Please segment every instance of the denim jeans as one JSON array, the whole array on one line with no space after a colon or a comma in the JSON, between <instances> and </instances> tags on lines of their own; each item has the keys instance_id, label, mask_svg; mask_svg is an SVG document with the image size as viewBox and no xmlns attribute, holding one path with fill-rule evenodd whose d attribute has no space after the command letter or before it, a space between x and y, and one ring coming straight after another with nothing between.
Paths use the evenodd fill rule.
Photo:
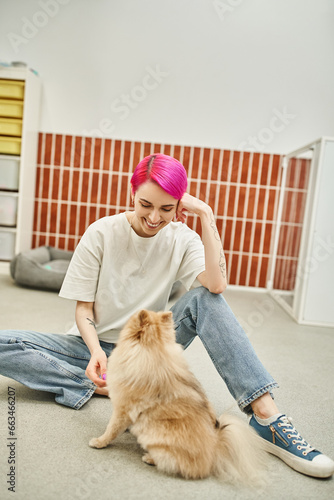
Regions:
<instances>
[{"instance_id":1,"label":"denim jeans","mask_svg":"<svg viewBox=\"0 0 334 500\"><path fill-rule=\"evenodd\" d=\"M271 389L279 386L264 367L258 358L248 338L223 296L210 293L206 288L200 287L192 290L180 298L171 309L173 313L177 342L181 344L186 348L197 335L202 342L219 374L225 382L231 394L237 402L240 409L246 413L252 413L250 403L268 391L272 396Z\"/></svg>"},{"instance_id":2,"label":"denim jeans","mask_svg":"<svg viewBox=\"0 0 334 500\"><path fill-rule=\"evenodd\" d=\"M258 359L246 335L222 295L211 294L206 288L199 287L183 295L172 308L176 331L177 341L186 348L198 334L215 366L242 411L251 412L250 403L277 385ZM6 330L0 332L0 374L16 380L33 389L54 393L56 402L78 410L91 398L96 388L95 384L85 376L85 371L90 358L90 352L81 337L71 335L47 334L25 331ZM100 341L101 347L109 357L115 344Z\"/></svg>"},{"instance_id":3,"label":"denim jeans","mask_svg":"<svg viewBox=\"0 0 334 500\"><path fill-rule=\"evenodd\" d=\"M56 402L75 409L80 409L91 397L96 389L95 384L84 374L90 358L90 352L81 337L73 335L48 334L26 331L5 330L0 332L0 374L18 381L30 388L54 393ZM115 344L103 342L99 343L109 357Z\"/></svg>"}]
</instances>

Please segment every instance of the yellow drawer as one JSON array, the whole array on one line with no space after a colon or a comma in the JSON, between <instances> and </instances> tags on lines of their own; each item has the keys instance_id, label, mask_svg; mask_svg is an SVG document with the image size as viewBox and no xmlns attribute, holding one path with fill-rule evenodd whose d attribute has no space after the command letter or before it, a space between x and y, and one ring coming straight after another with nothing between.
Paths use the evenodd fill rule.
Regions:
<instances>
[{"instance_id":1,"label":"yellow drawer","mask_svg":"<svg viewBox=\"0 0 334 500\"><path fill-rule=\"evenodd\" d=\"M12 136L21 137L22 133L22 120L18 119L10 118L1 118L0 116L0 135L7 135Z\"/></svg>"},{"instance_id":2,"label":"yellow drawer","mask_svg":"<svg viewBox=\"0 0 334 500\"><path fill-rule=\"evenodd\" d=\"M7 154L20 155L21 149L21 138L8 137L4 136L0 136L0 154Z\"/></svg>"},{"instance_id":3,"label":"yellow drawer","mask_svg":"<svg viewBox=\"0 0 334 500\"><path fill-rule=\"evenodd\" d=\"M1 117L5 117L22 118L23 116L23 101L18 101L6 99L0 99L0 115Z\"/></svg>"},{"instance_id":4,"label":"yellow drawer","mask_svg":"<svg viewBox=\"0 0 334 500\"><path fill-rule=\"evenodd\" d=\"M24 90L25 82L23 81L16 80L0 79L0 97L2 98L19 99L23 100L24 96Z\"/></svg>"}]
</instances>

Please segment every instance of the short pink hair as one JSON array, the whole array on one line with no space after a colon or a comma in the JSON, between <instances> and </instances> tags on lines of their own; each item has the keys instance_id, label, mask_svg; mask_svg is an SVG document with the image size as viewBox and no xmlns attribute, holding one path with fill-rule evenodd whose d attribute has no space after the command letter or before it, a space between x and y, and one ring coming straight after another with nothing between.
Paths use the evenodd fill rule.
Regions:
<instances>
[{"instance_id":1,"label":"short pink hair","mask_svg":"<svg viewBox=\"0 0 334 500\"><path fill-rule=\"evenodd\" d=\"M177 160L167 155L157 153L145 157L137 166L131 178L132 193L134 194L142 184L148 181L154 181L165 191L176 199L180 200L186 191L187 187L187 175L184 166Z\"/></svg>"}]
</instances>

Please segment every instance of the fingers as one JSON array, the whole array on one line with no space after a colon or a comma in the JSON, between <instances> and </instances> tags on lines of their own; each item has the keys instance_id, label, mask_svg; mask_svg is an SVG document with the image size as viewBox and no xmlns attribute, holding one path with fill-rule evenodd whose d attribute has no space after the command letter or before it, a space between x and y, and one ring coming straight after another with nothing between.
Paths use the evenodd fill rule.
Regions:
<instances>
[{"instance_id":1,"label":"fingers","mask_svg":"<svg viewBox=\"0 0 334 500\"><path fill-rule=\"evenodd\" d=\"M97 356L92 355L91 359L87 366L85 373L87 377L95 383L99 387L106 387L107 358L104 352Z\"/></svg>"},{"instance_id":2,"label":"fingers","mask_svg":"<svg viewBox=\"0 0 334 500\"><path fill-rule=\"evenodd\" d=\"M180 201L177 213L178 213L180 217L186 217L187 213L195 213L196 211L196 207L199 201L198 199L193 196L188 194L189 193L185 193Z\"/></svg>"},{"instance_id":3,"label":"fingers","mask_svg":"<svg viewBox=\"0 0 334 500\"><path fill-rule=\"evenodd\" d=\"M94 382L94 384L98 386L99 387L105 387L106 385L106 381L101 378L97 371L93 370L88 367L87 368L85 372L85 373L88 378Z\"/></svg>"},{"instance_id":4,"label":"fingers","mask_svg":"<svg viewBox=\"0 0 334 500\"><path fill-rule=\"evenodd\" d=\"M103 386L107 385L106 384L107 363L107 358L106 358L101 361L99 366L97 372L99 376L99 380L101 383L101 379L103 382Z\"/></svg>"},{"instance_id":5,"label":"fingers","mask_svg":"<svg viewBox=\"0 0 334 500\"><path fill-rule=\"evenodd\" d=\"M208 209L212 209L204 202L198 198L195 197L187 193L185 193L179 203L177 212L178 220L184 222L186 218L187 214L193 214L201 216L202 214L207 213Z\"/></svg>"},{"instance_id":6,"label":"fingers","mask_svg":"<svg viewBox=\"0 0 334 500\"><path fill-rule=\"evenodd\" d=\"M186 209L182 209L182 210L177 212L176 216L178 221L182 222L183 223L185 222L187 217L187 213Z\"/></svg>"},{"instance_id":7,"label":"fingers","mask_svg":"<svg viewBox=\"0 0 334 500\"><path fill-rule=\"evenodd\" d=\"M182 222L183 224L186 220L188 211L188 207L185 205L187 201L187 197L189 197L189 196L186 192L180 201L179 199L177 210L176 213L176 220Z\"/></svg>"}]
</instances>

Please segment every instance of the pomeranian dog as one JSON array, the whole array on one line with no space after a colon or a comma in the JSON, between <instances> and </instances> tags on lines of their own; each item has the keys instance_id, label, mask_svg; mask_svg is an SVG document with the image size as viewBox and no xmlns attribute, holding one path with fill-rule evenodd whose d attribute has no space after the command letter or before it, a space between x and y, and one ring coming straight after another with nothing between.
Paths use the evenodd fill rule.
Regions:
<instances>
[{"instance_id":1,"label":"pomeranian dog","mask_svg":"<svg viewBox=\"0 0 334 500\"><path fill-rule=\"evenodd\" d=\"M217 421L215 413L201 386L188 367L181 346L176 343L171 312L154 312L143 310L131 317L120 334L120 339L108 360L107 387L113 408L112 416L104 434L90 440L89 445L95 448L104 448L128 428L146 452L141 459L148 464L156 465L159 470L169 474L176 474L188 479L197 479L215 475L233 482L241 482L256 486L262 483L264 456L258 435L243 420L224 413Z\"/></svg>"}]
</instances>

